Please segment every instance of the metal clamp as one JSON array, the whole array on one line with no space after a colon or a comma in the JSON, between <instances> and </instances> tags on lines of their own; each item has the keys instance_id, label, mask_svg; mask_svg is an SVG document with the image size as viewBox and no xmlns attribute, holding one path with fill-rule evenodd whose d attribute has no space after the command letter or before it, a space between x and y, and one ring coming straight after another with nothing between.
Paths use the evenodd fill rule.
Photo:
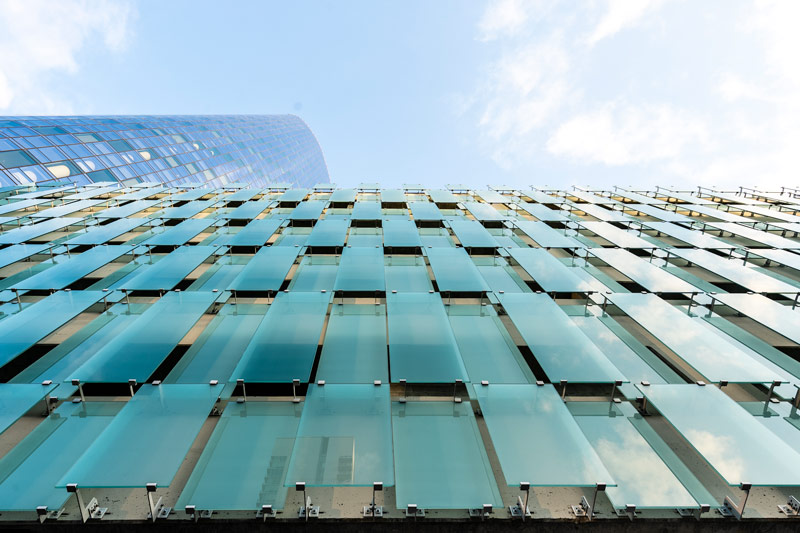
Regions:
<instances>
[{"instance_id":1,"label":"metal clamp","mask_svg":"<svg viewBox=\"0 0 800 533\"><path fill-rule=\"evenodd\" d=\"M481 508L471 509L469 510L469 514L471 518L481 518L479 519L484 520L492 514L493 510L493 504L483 504Z\"/></svg>"},{"instance_id":2,"label":"metal clamp","mask_svg":"<svg viewBox=\"0 0 800 533\"><path fill-rule=\"evenodd\" d=\"M305 482L296 482L296 491L303 493L303 499L304 505L299 508L298 517L307 521L309 517L318 518L319 514L319 506L314 506L310 497L306 496L306 487Z\"/></svg>"},{"instance_id":3,"label":"metal clamp","mask_svg":"<svg viewBox=\"0 0 800 533\"><path fill-rule=\"evenodd\" d=\"M752 484L750 483L741 483L740 488L744 493L743 497L739 504L734 503L732 499L728 496L726 496L723 506L719 510L721 515L728 517L734 517L738 520L741 520L743 515Z\"/></svg>"},{"instance_id":4,"label":"metal clamp","mask_svg":"<svg viewBox=\"0 0 800 533\"><path fill-rule=\"evenodd\" d=\"M509 513L513 518L520 517L524 522L526 517L530 517L532 513L530 511L528 507L528 502L530 486L530 482L521 482L519 487L525 494L524 502L521 496L517 496L517 503L513 506L509 506Z\"/></svg>"},{"instance_id":5,"label":"metal clamp","mask_svg":"<svg viewBox=\"0 0 800 533\"><path fill-rule=\"evenodd\" d=\"M96 497L91 499L88 505L85 505L84 501L77 484L72 483L66 485L67 492L75 493L78 505L81 515L82 522L85 523L90 519L97 520L101 519L106 513L108 509L99 507Z\"/></svg>"},{"instance_id":6,"label":"metal clamp","mask_svg":"<svg viewBox=\"0 0 800 533\"><path fill-rule=\"evenodd\" d=\"M598 482L596 484L593 496L592 502L590 505L585 496L581 496L581 501L576 505L571 506L573 513L576 517L587 517L590 521L596 513L594 512L597 496L599 492L605 492L607 484Z\"/></svg>"},{"instance_id":7,"label":"metal clamp","mask_svg":"<svg viewBox=\"0 0 800 533\"><path fill-rule=\"evenodd\" d=\"M425 517L425 513L424 509L419 509L416 504L408 504L405 513L407 517L412 517L416 519L417 517L423 518Z\"/></svg>"},{"instance_id":8,"label":"metal clamp","mask_svg":"<svg viewBox=\"0 0 800 533\"><path fill-rule=\"evenodd\" d=\"M800 500L799 500L793 496L790 496L786 505L779 505L778 508L780 511L788 516L800 516Z\"/></svg>"},{"instance_id":9,"label":"metal clamp","mask_svg":"<svg viewBox=\"0 0 800 533\"><path fill-rule=\"evenodd\" d=\"M378 518L382 518L384 514L383 511L383 507L376 505L376 492L383 491L383 482L374 482L373 485L372 500L370 504L363 507L363 515L366 519L366 517Z\"/></svg>"},{"instance_id":10,"label":"metal clamp","mask_svg":"<svg viewBox=\"0 0 800 533\"><path fill-rule=\"evenodd\" d=\"M172 510L172 508L163 505L163 497L158 498L157 502L153 503L153 494L157 489L157 483L146 483L146 489L149 511L147 518L154 522L159 518L163 519L168 517Z\"/></svg>"},{"instance_id":11,"label":"metal clamp","mask_svg":"<svg viewBox=\"0 0 800 533\"><path fill-rule=\"evenodd\" d=\"M273 505L265 504L261 508L256 514L256 518L261 518L265 523L268 518L276 518L276 513L272 506Z\"/></svg>"}]
</instances>

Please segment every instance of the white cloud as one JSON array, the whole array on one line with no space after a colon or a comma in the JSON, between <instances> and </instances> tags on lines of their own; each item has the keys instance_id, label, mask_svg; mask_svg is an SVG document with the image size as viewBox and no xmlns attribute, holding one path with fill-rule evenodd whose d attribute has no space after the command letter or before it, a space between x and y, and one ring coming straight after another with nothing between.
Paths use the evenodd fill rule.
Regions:
<instances>
[{"instance_id":1,"label":"white cloud","mask_svg":"<svg viewBox=\"0 0 800 533\"><path fill-rule=\"evenodd\" d=\"M608 0L608 5L605 13L596 25L587 39L587 43L592 46L603 39L610 37L622 30L636 25L648 12L652 12L663 4L663 0Z\"/></svg>"},{"instance_id":2,"label":"white cloud","mask_svg":"<svg viewBox=\"0 0 800 533\"><path fill-rule=\"evenodd\" d=\"M488 5L478 25L481 41L490 41L504 35L514 34L524 26L528 18L527 6L525 0L494 0Z\"/></svg>"},{"instance_id":3,"label":"white cloud","mask_svg":"<svg viewBox=\"0 0 800 533\"><path fill-rule=\"evenodd\" d=\"M79 53L90 47L102 46L115 53L125 48L131 36L131 24L136 15L133 5L126 1L90 0L1 0L0 5L0 112L19 114L43 114L52 113L65 114L71 112L70 101L59 91L56 75L74 75L80 71Z\"/></svg>"},{"instance_id":4,"label":"white cloud","mask_svg":"<svg viewBox=\"0 0 800 533\"><path fill-rule=\"evenodd\" d=\"M578 159L585 163L600 163L611 166L616 166L647 163L676 157L682 154L686 146L701 147L708 145L708 132L703 121L668 105L648 105L643 107L609 104L598 110L578 115L568 120L557 128L546 144L547 150L553 155Z\"/></svg>"}]
</instances>

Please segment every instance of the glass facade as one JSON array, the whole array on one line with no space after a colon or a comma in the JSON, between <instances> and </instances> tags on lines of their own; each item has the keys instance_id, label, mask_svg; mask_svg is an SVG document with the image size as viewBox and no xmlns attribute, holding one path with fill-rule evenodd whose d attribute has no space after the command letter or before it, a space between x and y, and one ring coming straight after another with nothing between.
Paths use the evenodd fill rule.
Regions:
<instances>
[{"instance_id":1,"label":"glass facade","mask_svg":"<svg viewBox=\"0 0 800 533\"><path fill-rule=\"evenodd\" d=\"M272 183L285 183L295 186L309 186L330 181L320 146L310 129L299 117L293 115L271 116L142 116L0 117L0 182L2 186L63 181L84 184L103 182L129 184L152 182L172 185L205 184L218 187L238 183L265 186Z\"/></svg>"},{"instance_id":2,"label":"glass facade","mask_svg":"<svg viewBox=\"0 0 800 533\"><path fill-rule=\"evenodd\" d=\"M229 521L379 519L397 521L539 520L573 526L576 519L609 521L636 517L651 527L668 527L681 514L714 523L742 512L757 528L797 517L790 497L800 496L800 310L800 194L602 190L468 189L429 190L415 184L387 191L370 184L346 190L325 186L259 185L255 178L244 188L179 182L25 183L0 188L0 528L35 523L36 518L52 522L114 521L114 528L147 520L202 521L214 528ZM60 133L62 126L29 124L40 136L68 135L82 143L135 146L134 138L102 140L105 131ZM16 145L1 156L5 168L47 167L32 148ZM752 486L760 496L740 503Z\"/></svg>"}]
</instances>

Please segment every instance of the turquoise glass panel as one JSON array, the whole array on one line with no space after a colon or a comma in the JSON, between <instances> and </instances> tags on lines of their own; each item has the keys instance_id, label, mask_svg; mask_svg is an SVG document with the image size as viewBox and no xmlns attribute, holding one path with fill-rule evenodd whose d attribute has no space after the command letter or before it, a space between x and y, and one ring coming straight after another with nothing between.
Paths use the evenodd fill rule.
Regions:
<instances>
[{"instance_id":1,"label":"turquoise glass panel","mask_svg":"<svg viewBox=\"0 0 800 533\"><path fill-rule=\"evenodd\" d=\"M290 189L285 192L280 196L276 199L280 202L300 202L306 198L310 192L308 189L301 189Z\"/></svg>"},{"instance_id":2,"label":"turquoise glass panel","mask_svg":"<svg viewBox=\"0 0 800 533\"><path fill-rule=\"evenodd\" d=\"M351 203L355 202L357 193L355 189L335 189L329 198L329 202L344 203Z\"/></svg>"},{"instance_id":3,"label":"turquoise glass panel","mask_svg":"<svg viewBox=\"0 0 800 533\"><path fill-rule=\"evenodd\" d=\"M144 265L135 271L131 277L120 284L120 288L131 291L136 290L171 290L196 268L212 255L218 248L211 246L185 246L177 249L159 260Z\"/></svg>"},{"instance_id":4,"label":"turquoise glass panel","mask_svg":"<svg viewBox=\"0 0 800 533\"><path fill-rule=\"evenodd\" d=\"M80 200L77 201L66 203L60 206L35 212L31 214L31 218L51 218L64 217L73 213L96 206L97 205L106 202L106 200Z\"/></svg>"},{"instance_id":5,"label":"turquoise glass panel","mask_svg":"<svg viewBox=\"0 0 800 533\"><path fill-rule=\"evenodd\" d=\"M278 293L254 335L243 356L233 373L230 380L243 379L247 382L290 382L294 379L308 381L311 372L325 319L330 295L326 293L311 293L292 292L288 293Z\"/></svg>"},{"instance_id":6,"label":"turquoise glass panel","mask_svg":"<svg viewBox=\"0 0 800 533\"><path fill-rule=\"evenodd\" d=\"M463 248L443 248L426 248L426 253L435 277L439 292L487 292L489 287L479 273L476 266Z\"/></svg>"},{"instance_id":7,"label":"turquoise glass panel","mask_svg":"<svg viewBox=\"0 0 800 533\"><path fill-rule=\"evenodd\" d=\"M385 486L394 486L392 443L392 434L389 385L355 384L327 384L323 386L313 385L309 387L285 483L292 487L298 482L305 482L307 486L372 486L373 482L383 482Z\"/></svg>"},{"instance_id":8,"label":"turquoise glass panel","mask_svg":"<svg viewBox=\"0 0 800 533\"><path fill-rule=\"evenodd\" d=\"M527 221L517 220L513 222L522 232L538 244L541 248L583 248L584 245L571 237L568 237L563 231L555 230L543 222L535 221Z\"/></svg>"},{"instance_id":9,"label":"turquoise glass panel","mask_svg":"<svg viewBox=\"0 0 800 533\"><path fill-rule=\"evenodd\" d=\"M186 353L165 379L165 383L206 383L214 379L223 382L228 380L245 351L263 318L263 308L260 306L255 309L247 309L244 304L234 306L226 306L211 322L194 342Z\"/></svg>"},{"instance_id":10,"label":"turquoise glass panel","mask_svg":"<svg viewBox=\"0 0 800 533\"><path fill-rule=\"evenodd\" d=\"M328 203L324 201L306 201L304 202L300 202L290 214L289 218L293 220L317 220Z\"/></svg>"},{"instance_id":11,"label":"turquoise glass panel","mask_svg":"<svg viewBox=\"0 0 800 533\"><path fill-rule=\"evenodd\" d=\"M174 226L165 227L165 230L148 239L142 243L148 246L179 246L187 243L193 238L204 231L215 223L215 219L209 217L201 219L188 219Z\"/></svg>"},{"instance_id":12,"label":"turquoise glass panel","mask_svg":"<svg viewBox=\"0 0 800 533\"><path fill-rule=\"evenodd\" d=\"M391 376L394 382L405 378L408 382L427 383L453 382L457 379L468 380L440 295L436 293L387 293L388 332Z\"/></svg>"},{"instance_id":13,"label":"turquoise glass panel","mask_svg":"<svg viewBox=\"0 0 800 533\"><path fill-rule=\"evenodd\" d=\"M428 190L428 193L432 201L436 203L442 203L449 204L458 203L458 198L449 191L445 190L437 189L439 190Z\"/></svg>"},{"instance_id":14,"label":"turquoise glass panel","mask_svg":"<svg viewBox=\"0 0 800 533\"><path fill-rule=\"evenodd\" d=\"M614 480L580 429L553 385L491 385L475 386L475 393L485 420L507 484L516 487L522 482L527 482L534 486L593 486L597 483L615 484Z\"/></svg>"},{"instance_id":15,"label":"turquoise glass panel","mask_svg":"<svg viewBox=\"0 0 800 533\"><path fill-rule=\"evenodd\" d=\"M45 235L49 233L61 230L72 224L80 223L82 219L76 218L56 218L17 228L15 228L0 234L0 244L21 244Z\"/></svg>"},{"instance_id":16,"label":"turquoise glass panel","mask_svg":"<svg viewBox=\"0 0 800 533\"><path fill-rule=\"evenodd\" d=\"M795 342L800 342L800 319L797 311L788 306L779 303L764 296L755 294L718 294L713 297L772 330Z\"/></svg>"},{"instance_id":17,"label":"turquoise glass panel","mask_svg":"<svg viewBox=\"0 0 800 533\"><path fill-rule=\"evenodd\" d=\"M659 247L654 244L644 240L632 232L626 231L606 222L592 222L580 221L583 227L615 245L623 248L638 249L650 249Z\"/></svg>"},{"instance_id":18,"label":"turquoise glass panel","mask_svg":"<svg viewBox=\"0 0 800 533\"><path fill-rule=\"evenodd\" d=\"M509 217L507 217L498 212L495 208L488 204L476 202L464 202L464 206L478 221L502 221Z\"/></svg>"},{"instance_id":19,"label":"turquoise glass panel","mask_svg":"<svg viewBox=\"0 0 800 533\"><path fill-rule=\"evenodd\" d=\"M380 192L380 198L381 202L386 203L406 203L406 196L402 190L394 189L382 189Z\"/></svg>"},{"instance_id":20,"label":"turquoise glass panel","mask_svg":"<svg viewBox=\"0 0 800 533\"><path fill-rule=\"evenodd\" d=\"M722 222L718 223L708 223L708 226L724 231L722 233L729 232L740 237L742 237L758 243L762 245L778 249L800 249L800 241L785 238L775 234L760 230L737 223L729 222Z\"/></svg>"},{"instance_id":21,"label":"turquoise glass panel","mask_svg":"<svg viewBox=\"0 0 800 533\"><path fill-rule=\"evenodd\" d=\"M292 279L289 289L296 292L310 292L329 291L333 290L338 270L337 258L329 256L304 256Z\"/></svg>"},{"instance_id":22,"label":"turquoise glass panel","mask_svg":"<svg viewBox=\"0 0 800 533\"><path fill-rule=\"evenodd\" d=\"M115 239L141 226L150 220L142 218L121 218L110 223L91 227L84 233L80 233L68 240L68 244L73 245L97 245L106 243Z\"/></svg>"},{"instance_id":23,"label":"turquoise glass panel","mask_svg":"<svg viewBox=\"0 0 800 533\"><path fill-rule=\"evenodd\" d=\"M189 219L202 212L203 211L212 207L217 203L216 200L201 200L199 201L190 201L183 205L178 207L173 207L167 208L157 214L157 217L163 219ZM173 200L177 200L177 197L173 197Z\"/></svg>"},{"instance_id":24,"label":"turquoise glass panel","mask_svg":"<svg viewBox=\"0 0 800 533\"><path fill-rule=\"evenodd\" d=\"M762 293L766 292L775 293L797 293L799 288L765 274L753 268L744 266L738 261L724 258L705 250L697 249L682 249L676 248L670 250L673 255L680 257L705 269L710 271L751 291Z\"/></svg>"},{"instance_id":25,"label":"turquoise glass panel","mask_svg":"<svg viewBox=\"0 0 800 533\"><path fill-rule=\"evenodd\" d=\"M4 267L42 252L50 248L50 244L30 244L28 245L22 244L9 246L0 250L0 268Z\"/></svg>"},{"instance_id":26,"label":"turquoise glass panel","mask_svg":"<svg viewBox=\"0 0 800 533\"><path fill-rule=\"evenodd\" d=\"M623 249L601 248L591 248L589 252L649 291L654 292L668 292L681 293L700 292L698 288L669 273L653 263L639 257Z\"/></svg>"},{"instance_id":27,"label":"turquoise glass panel","mask_svg":"<svg viewBox=\"0 0 800 533\"><path fill-rule=\"evenodd\" d=\"M169 486L222 390L222 385L200 384L196 385L176 384L153 385L144 384L68 472L57 483L61 488L72 482L84 487L143 487L148 483L156 483L161 487Z\"/></svg>"},{"instance_id":28,"label":"turquoise glass panel","mask_svg":"<svg viewBox=\"0 0 800 533\"><path fill-rule=\"evenodd\" d=\"M706 249L728 249L736 247L709 235L674 224L666 222L644 222L645 226L671 237L691 246ZM659 236L657 232L656 237Z\"/></svg>"},{"instance_id":29,"label":"turquoise glass panel","mask_svg":"<svg viewBox=\"0 0 800 533\"><path fill-rule=\"evenodd\" d=\"M559 211L551 209L541 204L522 202L517 205L522 209L533 216L540 221L548 222L551 221L560 222L569 220L566 216Z\"/></svg>"},{"instance_id":30,"label":"turquoise glass panel","mask_svg":"<svg viewBox=\"0 0 800 533\"><path fill-rule=\"evenodd\" d=\"M499 245L492 236L481 223L475 220L468 220L448 219L448 223L463 247L466 248L495 248Z\"/></svg>"},{"instance_id":31,"label":"turquoise glass panel","mask_svg":"<svg viewBox=\"0 0 800 533\"><path fill-rule=\"evenodd\" d=\"M640 203L626 205L626 210L631 209L643 214L650 216L658 220L666 222L691 223L693 220L685 216L672 211L668 211L654 206Z\"/></svg>"},{"instance_id":32,"label":"turquoise glass panel","mask_svg":"<svg viewBox=\"0 0 800 533\"><path fill-rule=\"evenodd\" d=\"M201 317L219 295L209 292L171 292L166 294L150 307L114 339L100 349L85 363L70 374L69 379L79 379L83 382L127 383L129 379L135 379L140 383L146 381Z\"/></svg>"},{"instance_id":33,"label":"turquoise glass panel","mask_svg":"<svg viewBox=\"0 0 800 533\"><path fill-rule=\"evenodd\" d=\"M131 252L132 247L125 245L107 245L92 248L82 253L74 255L45 270L14 284L10 287L22 290L38 290L63 289L82 278L123 255Z\"/></svg>"},{"instance_id":34,"label":"turquoise glass panel","mask_svg":"<svg viewBox=\"0 0 800 533\"><path fill-rule=\"evenodd\" d=\"M382 248L383 244L383 237L380 228L376 228L376 233L372 234L361 233L362 229L361 228L359 233L355 233L352 229L347 240L347 245L353 247L377 247Z\"/></svg>"},{"instance_id":35,"label":"turquoise glass panel","mask_svg":"<svg viewBox=\"0 0 800 533\"><path fill-rule=\"evenodd\" d=\"M324 219L317 222L305 243L306 246L312 247L316 246L325 247L340 247L344 246L349 225L349 220L345 219Z\"/></svg>"},{"instance_id":36,"label":"turquoise glass panel","mask_svg":"<svg viewBox=\"0 0 800 533\"><path fill-rule=\"evenodd\" d=\"M336 304L332 308L326 330L323 346L316 377L329 383L372 383L376 380L388 382L388 367L386 313L384 306L371 304L356 305L352 304Z\"/></svg>"},{"instance_id":37,"label":"turquoise glass panel","mask_svg":"<svg viewBox=\"0 0 800 533\"><path fill-rule=\"evenodd\" d=\"M382 215L380 202L359 201L354 204L352 215L352 220L381 220Z\"/></svg>"},{"instance_id":38,"label":"turquoise glass panel","mask_svg":"<svg viewBox=\"0 0 800 533\"><path fill-rule=\"evenodd\" d=\"M396 504L399 509L405 509L411 503L422 509L469 509L480 508L487 503L500 508L503 504L470 404L465 403L439 402L411 402L403 404L392 403L392 422L395 466Z\"/></svg>"},{"instance_id":39,"label":"turquoise glass panel","mask_svg":"<svg viewBox=\"0 0 800 533\"><path fill-rule=\"evenodd\" d=\"M37 403L58 386L53 384L48 385L40 384L18 384L0 383L0 434L13 424L27 412ZM42 404L42 410L44 413L44 404Z\"/></svg>"},{"instance_id":40,"label":"turquoise glass panel","mask_svg":"<svg viewBox=\"0 0 800 533\"><path fill-rule=\"evenodd\" d=\"M263 246L285 221L280 218L266 218L251 221L238 232L227 239L225 244L229 246Z\"/></svg>"},{"instance_id":41,"label":"turquoise glass panel","mask_svg":"<svg viewBox=\"0 0 800 533\"><path fill-rule=\"evenodd\" d=\"M385 291L384 262L383 247L348 247L343 250L334 286L335 291L356 292L362 291L377 292Z\"/></svg>"},{"instance_id":42,"label":"turquoise glass panel","mask_svg":"<svg viewBox=\"0 0 800 533\"><path fill-rule=\"evenodd\" d=\"M612 383L617 380L624 380L624 376L606 357L598 347L589 340L577 326L547 294L498 294L500 301L512 322L551 381L557 384L561 381L592 383Z\"/></svg>"},{"instance_id":43,"label":"turquoise glass panel","mask_svg":"<svg viewBox=\"0 0 800 533\"><path fill-rule=\"evenodd\" d=\"M270 207L273 203L273 201L269 199L263 199L261 200L245 202L228 213L222 215L219 217L223 219L246 220L252 220Z\"/></svg>"},{"instance_id":44,"label":"turquoise glass panel","mask_svg":"<svg viewBox=\"0 0 800 533\"><path fill-rule=\"evenodd\" d=\"M122 219L130 216L150 208L156 207L162 202L159 200L135 200L137 201L130 202L121 206L113 207L100 211L94 214L94 217L99 219L110 218L117 218ZM141 221L145 221L148 219L144 219Z\"/></svg>"},{"instance_id":45,"label":"turquoise glass panel","mask_svg":"<svg viewBox=\"0 0 800 533\"><path fill-rule=\"evenodd\" d=\"M253 256L238 276L228 285L227 290L242 291L276 291L280 289L297 257L301 248L291 247L271 246L262 248Z\"/></svg>"},{"instance_id":46,"label":"turquoise glass panel","mask_svg":"<svg viewBox=\"0 0 800 533\"><path fill-rule=\"evenodd\" d=\"M410 220L383 220L384 247L411 248L416 248L421 247L421 243L418 230L414 222Z\"/></svg>"},{"instance_id":47,"label":"turquoise glass panel","mask_svg":"<svg viewBox=\"0 0 800 533\"><path fill-rule=\"evenodd\" d=\"M747 413L744 409L717 387L687 384L683 385L664 385L638 386L646 398L718 473L731 485L737 485L743 482L759 486L800 486L800 454Z\"/></svg>"},{"instance_id":48,"label":"turquoise glass panel","mask_svg":"<svg viewBox=\"0 0 800 533\"><path fill-rule=\"evenodd\" d=\"M285 402L250 402L244 403L228 403L175 506L182 509L187 505L194 505L199 510L260 510L262 505L272 505L273 509L279 510L283 508L287 493L284 482L303 405Z\"/></svg>"},{"instance_id":49,"label":"turquoise glass panel","mask_svg":"<svg viewBox=\"0 0 800 533\"><path fill-rule=\"evenodd\" d=\"M575 419L606 467L617 482L617 486L607 488L605 492L615 509L623 509L630 504L636 505L637 509L684 508L699 508L698 503L676 477L665 463L625 416L577 416Z\"/></svg>"},{"instance_id":50,"label":"turquoise glass panel","mask_svg":"<svg viewBox=\"0 0 800 533\"><path fill-rule=\"evenodd\" d=\"M494 310L490 306L470 305L449 306L449 320L464 364L471 382L476 383L487 380L491 383L530 383L534 381L533 376L522 356Z\"/></svg>"},{"instance_id":51,"label":"turquoise glass panel","mask_svg":"<svg viewBox=\"0 0 800 533\"><path fill-rule=\"evenodd\" d=\"M531 277L545 292L583 292L595 290L591 284L577 276L571 268L566 266L546 250L541 248L511 248L507 250L509 254Z\"/></svg>"},{"instance_id":52,"label":"turquoise glass panel","mask_svg":"<svg viewBox=\"0 0 800 533\"><path fill-rule=\"evenodd\" d=\"M774 373L721 337L709 333L702 325L697 323L685 313L653 294L614 294L609 296L610 301L653 335L709 381L716 382L723 380L742 383L769 383L778 378Z\"/></svg>"},{"instance_id":53,"label":"turquoise glass panel","mask_svg":"<svg viewBox=\"0 0 800 533\"><path fill-rule=\"evenodd\" d=\"M414 220L427 221L438 221L443 219L442 215L437 206L431 202L416 201L414 202L409 202L408 204L413 216Z\"/></svg>"},{"instance_id":54,"label":"turquoise glass panel","mask_svg":"<svg viewBox=\"0 0 800 533\"><path fill-rule=\"evenodd\" d=\"M491 291L498 292L530 292L529 288L516 272L501 259L496 259L492 262L497 263L492 266L483 266L478 264L478 271L489 286Z\"/></svg>"},{"instance_id":55,"label":"turquoise glass panel","mask_svg":"<svg viewBox=\"0 0 800 533\"><path fill-rule=\"evenodd\" d=\"M433 289L427 268L421 258L410 258L411 264L403 264L396 258L392 258L390 264L385 266L385 271L386 291L390 293L393 289L399 292L426 292Z\"/></svg>"},{"instance_id":56,"label":"turquoise glass panel","mask_svg":"<svg viewBox=\"0 0 800 533\"><path fill-rule=\"evenodd\" d=\"M631 217L625 215L620 211L613 210L604 208L599 205L588 203L583 203L579 204L570 204L577 209L603 222L631 222Z\"/></svg>"},{"instance_id":57,"label":"turquoise glass panel","mask_svg":"<svg viewBox=\"0 0 800 533\"><path fill-rule=\"evenodd\" d=\"M45 337L84 311L93 304L102 299L103 293L99 291L64 291L55 293L25 308L21 311L0 321L0 366L4 365Z\"/></svg>"},{"instance_id":58,"label":"turquoise glass panel","mask_svg":"<svg viewBox=\"0 0 800 533\"><path fill-rule=\"evenodd\" d=\"M24 511L31 512L39 506L47 506L49 510L59 510L71 495L63 488L56 487L59 480L104 430L124 404L123 402L88 402L78 404L64 403L43 421L16 446L0 460L0 511Z\"/></svg>"},{"instance_id":59,"label":"turquoise glass panel","mask_svg":"<svg viewBox=\"0 0 800 533\"><path fill-rule=\"evenodd\" d=\"M581 330L632 383L639 383L644 380L653 383L678 383L683 381L678 375L624 329L612 320L607 321L594 316L573 316L572 319ZM626 340L621 339L618 334L626 335ZM655 365L659 370L654 369L650 364ZM665 380L665 375L670 381Z\"/></svg>"}]
</instances>

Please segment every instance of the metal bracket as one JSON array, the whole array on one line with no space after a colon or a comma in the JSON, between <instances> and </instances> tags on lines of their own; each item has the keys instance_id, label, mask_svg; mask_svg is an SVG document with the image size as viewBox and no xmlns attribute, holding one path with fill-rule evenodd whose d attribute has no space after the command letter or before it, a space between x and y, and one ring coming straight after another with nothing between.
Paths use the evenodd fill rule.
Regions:
<instances>
[{"instance_id":1,"label":"metal bracket","mask_svg":"<svg viewBox=\"0 0 800 533\"><path fill-rule=\"evenodd\" d=\"M163 497L160 497L154 504L152 495L157 489L157 483L148 483L146 486L147 497L149 509L150 509L146 518L154 522L159 518L164 519L168 517L172 510L172 508L163 505Z\"/></svg>"},{"instance_id":2,"label":"metal bracket","mask_svg":"<svg viewBox=\"0 0 800 533\"><path fill-rule=\"evenodd\" d=\"M573 514L577 517L588 517L591 511L591 507L588 502L585 496L582 496L579 505L572 505L571 507Z\"/></svg>"},{"instance_id":3,"label":"metal bracket","mask_svg":"<svg viewBox=\"0 0 800 533\"><path fill-rule=\"evenodd\" d=\"M312 505L311 497L307 497L305 507L300 506L299 510L298 517L302 519L313 518L319 518L319 506Z\"/></svg>"},{"instance_id":4,"label":"metal bracket","mask_svg":"<svg viewBox=\"0 0 800 533\"><path fill-rule=\"evenodd\" d=\"M82 522L85 523L89 520L100 520L107 513L108 509L99 507L96 497L91 499L88 505L84 505L84 501L77 484L72 483L66 485L67 492L75 493L78 505L81 515Z\"/></svg>"},{"instance_id":5,"label":"metal bracket","mask_svg":"<svg viewBox=\"0 0 800 533\"><path fill-rule=\"evenodd\" d=\"M420 509L414 504L409 504L406 509L405 513L406 517L421 518L425 518L425 513L424 509Z\"/></svg>"},{"instance_id":6,"label":"metal bracket","mask_svg":"<svg viewBox=\"0 0 800 533\"><path fill-rule=\"evenodd\" d=\"M628 503L624 509L620 508L619 509L615 509L615 513L620 517L627 516L632 522L636 515L636 506Z\"/></svg>"},{"instance_id":7,"label":"metal bracket","mask_svg":"<svg viewBox=\"0 0 800 533\"><path fill-rule=\"evenodd\" d=\"M263 520L265 523L268 518L276 518L276 512L271 505L262 505L261 509L256 514L256 518L264 519Z\"/></svg>"},{"instance_id":8,"label":"metal bracket","mask_svg":"<svg viewBox=\"0 0 800 533\"><path fill-rule=\"evenodd\" d=\"M522 498L518 496L516 505L508 507L511 516L515 518L518 517L523 518L523 507L525 508L524 517L531 517L532 515L529 508L524 505Z\"/></svg>"},{"instance_id":9,"label":"metal bracket","mask_svg":"<svg viewBox=\"0 0 800 533\"><path fill-rule=\"evenodd\" d=\"M62 515L64 511L64 507L62 507L57 510L48 510L47 506L40 506L36 508L37 515L40 523L43 523L47 520L56 520Z\"/></svg>"},{"instance_id":10,"label":"metal bracket","mask_svg":"<svg viewBox=\"0 0 800 533\"><path fill-rule=\"evenodd\" d=\"M363 507L363 515L366 519L366 517L382 518L384 515L383 506L379 506L372 504Z\"/></svg>"},{"instance_id":11,"label":"metal bracket","mask_svg":"<svg viewBox=\"0 0 800 533\"><path fill-rule=\"evenodd\" d=\"M779 505L778 508L780 511L788 516L800 516L800 500L791 495L786 505Z\"/></svg>"},{"instance_id":12,"label":"metal bracket","mask_svg":"<svg viewBox=\"0 0 800 533\"><path fill-rule=\"evenodd\" d=\"M479 518L483 520L487 518L492 514L493 508L492 504L483 504L482 508L469 509L469 516L472 518Z\"/></svg>"},{"instance_id":13,"label":"metal bracket","mask_svg":"<svg viewBox=\"0 0 800 533\"><path fill-rule=\"evenodd\" d=\"M693 517L699 520L702 514L710 511L710 504L701 504L699 508L695 509L689 508L677 508L676 510L678 514L682 517Z\"/></svg>"},{"instance_id":14,"label":"metal bracket","mask_svg":"<svg viewBox=\"0 0 800 533\"><path fill-rule=\"evenodd\" d=\"M740 489L745 493L740 503L736 504L729 496L725 496L724 506L720 508L720 514L726 517L734 517L738 520L741 520L743 515L752 484L750 483L740 483Z\"/></svg>"}]
</instances>

